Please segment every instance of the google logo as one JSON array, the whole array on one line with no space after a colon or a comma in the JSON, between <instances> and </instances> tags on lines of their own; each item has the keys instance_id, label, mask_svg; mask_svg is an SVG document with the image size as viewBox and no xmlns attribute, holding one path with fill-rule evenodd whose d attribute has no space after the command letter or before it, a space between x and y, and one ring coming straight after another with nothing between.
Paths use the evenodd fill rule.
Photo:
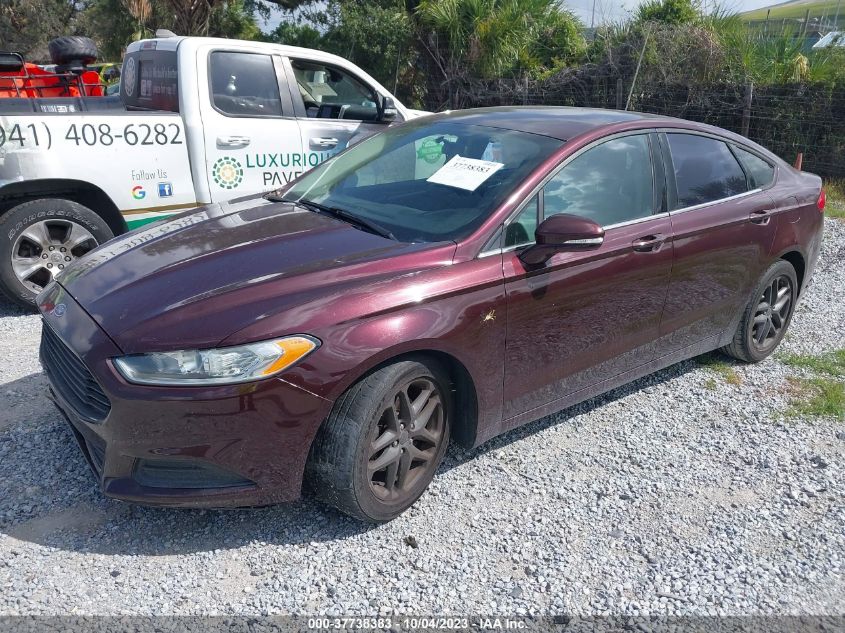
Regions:
<instances>
[{"instance_id":1,"label":"google logo","mask_svg":"<svg viewBox=\"0 0 845 633\"><path fill-rule=\"evenodd\" d=\"M137 185L132 188L132 197L137 200L145 199L146 192L142 186Z\"/></svg>"}]
</instances>

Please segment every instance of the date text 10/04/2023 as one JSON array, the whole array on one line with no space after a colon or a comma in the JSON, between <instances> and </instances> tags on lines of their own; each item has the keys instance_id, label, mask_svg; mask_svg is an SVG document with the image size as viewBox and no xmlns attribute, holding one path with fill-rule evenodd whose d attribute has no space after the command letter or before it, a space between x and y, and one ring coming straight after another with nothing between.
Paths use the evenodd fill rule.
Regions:
<instances>
[{"instance_id":1,"label":"date text 10/04/2023","mask_svg":"<svg viewBox=\"0 0 845 633\"><path fill-rule=\"evenodd\" d=\"M311 630L396 630L492 630L519 631L528 629L528 621L524 619L508 617L467 617L463 616L443 617L426 617L404 616L400 618L386 616L384 617L318 617L308 618L307 627Z\"/></svg>"}]
</instances>

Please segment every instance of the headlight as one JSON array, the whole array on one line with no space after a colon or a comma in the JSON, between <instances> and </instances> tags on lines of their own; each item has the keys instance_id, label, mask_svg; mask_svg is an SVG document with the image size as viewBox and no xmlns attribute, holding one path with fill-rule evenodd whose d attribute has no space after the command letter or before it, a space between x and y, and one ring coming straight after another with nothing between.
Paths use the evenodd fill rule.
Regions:
<instances>
[{"instance_id":1,"label":"headlight","mask_svg":"<svg viewBox=\"0 0 845 633\"><path fill-rule=\"evenodd\" d=\"M298 335L238 346L204 350L187 350L130 355L113 359L114 365L127 381L133 383L151 385L214 385L239 383L261 379L277 374L305 357L321 344L318 340L308 336Z\"/></svg>"}]
</instances>

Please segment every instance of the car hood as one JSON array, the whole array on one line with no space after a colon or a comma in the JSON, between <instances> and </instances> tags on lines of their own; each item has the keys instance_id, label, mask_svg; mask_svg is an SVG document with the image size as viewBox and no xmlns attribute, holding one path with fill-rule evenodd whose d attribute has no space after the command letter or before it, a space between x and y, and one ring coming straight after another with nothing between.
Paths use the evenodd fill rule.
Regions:
<instances>
[{"instance_id":1,"label":"car hood","mask_svg":"<svg viewBox=\"0 0 845 633\"><path fill-rule=\"evenodd\" d=\"M230 335L265 318L278 315L297 306L318 304L322 296L340 293L404 273L447 265L456 245L402 243L365 232L339 220L289 204L253 198L205 206L165 222L153 224L110 241L73 264L57 280L125 353L214 346Z\"/></svg>"}]
</instances>

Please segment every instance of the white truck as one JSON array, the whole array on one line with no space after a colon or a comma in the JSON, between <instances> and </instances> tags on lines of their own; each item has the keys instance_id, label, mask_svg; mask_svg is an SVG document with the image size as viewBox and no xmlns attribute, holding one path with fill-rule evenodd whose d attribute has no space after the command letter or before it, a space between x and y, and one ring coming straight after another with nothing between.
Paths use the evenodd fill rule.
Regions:
<instances>
[{"instance_id":1,"label":"white truck","mask_svg":"<svg viewBox=\"0 0 845 633\"><path fill-rule=\"evenodd\" d=\"M387 126L425 113L406 108L372 77L348 61L320 51L258 42L173 36L140 41L129 46L123 63L120 97L0 98L0 292L14 301L28 305L52 277L72 261L113 236L168 215L204 204L276 189L350 144Z\"/></svg>"}]
</instances>

